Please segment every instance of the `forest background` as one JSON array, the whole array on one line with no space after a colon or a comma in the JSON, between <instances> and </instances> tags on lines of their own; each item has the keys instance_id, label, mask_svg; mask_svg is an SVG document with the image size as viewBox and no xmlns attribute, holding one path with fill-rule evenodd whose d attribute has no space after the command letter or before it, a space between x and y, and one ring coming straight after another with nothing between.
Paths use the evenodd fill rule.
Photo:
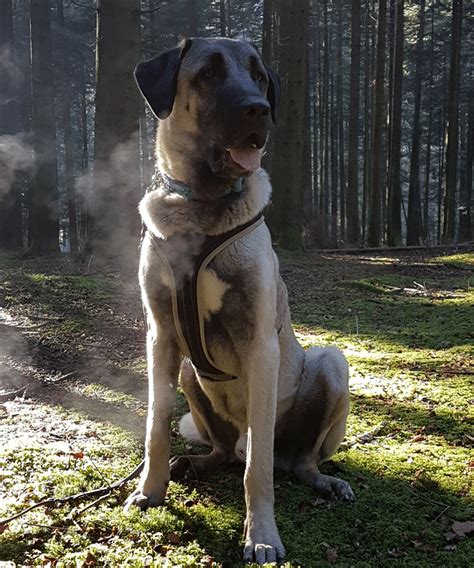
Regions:
<instances>
[{"instance_id":1,"label":"forest background","mask_svg":"<svg viewBox=\"0 0 474 568\"><path fill-rule=\"evenodd\" d=\"M243 37L260 47L264 58L281 74L283 90L277 125L267 149L265 164L272 178L275 195L267 216L275 242L286 249L428 245L472 240L472 172L474 129L474 48L473 4L461 1L349 0L225 0L204 2L199 0L2 0L0 7L0 248L24 250L29 256L61 251L113 258L136 246L139 230L137 204L149 185L154 167L154 133L157 122L140 97L132 75L136 63L176 44L182 37L203 36Z\"/></svg>"}]
</instances>

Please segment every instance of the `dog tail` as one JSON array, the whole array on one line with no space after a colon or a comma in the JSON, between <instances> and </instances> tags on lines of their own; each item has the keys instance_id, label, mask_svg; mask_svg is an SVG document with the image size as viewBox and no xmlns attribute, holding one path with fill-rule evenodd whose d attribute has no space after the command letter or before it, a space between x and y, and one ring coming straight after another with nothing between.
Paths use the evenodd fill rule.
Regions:
<instances>
[{"instance_id":1,"label":"dog tail","mask_svg":"<svg viewBox=\"0 0 474 568\"><path fill-rule=\"evenodd\" d=\"M179 429L181 436L190 442L197 443L206 443L201 436L196 425L190 411L181 418L179 425Z\"/></svg>"}]
</instances>

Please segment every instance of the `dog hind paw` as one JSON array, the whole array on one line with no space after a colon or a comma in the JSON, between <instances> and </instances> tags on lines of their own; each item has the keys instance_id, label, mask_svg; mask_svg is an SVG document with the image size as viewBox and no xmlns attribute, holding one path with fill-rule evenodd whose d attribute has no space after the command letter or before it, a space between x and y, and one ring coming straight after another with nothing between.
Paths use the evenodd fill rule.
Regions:
<instances>
[{"instance_id":1,"label":"dog hind paw","mask_svg":"<svg viewBox=\"0 0 474 568\"><path fill-rule=\"evenodd\" d=\"M355 501L355 495L349 483L341 479L328 476L319 476L315 481L313 486L315 490L324 496L333 499L344 502L351 502Z\"/></svg>"}]
</instances>

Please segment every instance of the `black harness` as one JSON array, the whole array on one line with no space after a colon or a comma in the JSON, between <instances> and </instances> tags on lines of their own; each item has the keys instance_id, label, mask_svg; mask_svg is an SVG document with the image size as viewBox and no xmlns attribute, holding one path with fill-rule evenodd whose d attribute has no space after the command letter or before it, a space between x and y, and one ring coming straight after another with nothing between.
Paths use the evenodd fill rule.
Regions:
<instances>
[{"instance_id":1,"label":"black harness","mask_svg":"<svg viewBox=\"0 0 474 568\"><path fill-rule=\"evenodd\" d=\"M264 220L262 211L257 216L247 222L219 235L213 236L205 236L202 247L193 264L190 274L184 276L183 285L176 286L179 261L175 257L167 256L163 240L149 232L153 247L168 270L171 286L173 318L178 339L184 353L188 356L201 377L214 381L224 381L236 379L236 376L229 375L216 367L208 352L205 339L204 318L199 305L198 294L198 289L200 285L200 278L211 261L218 253L240 238L256 229Z\"/></svg>"}]
</instances>

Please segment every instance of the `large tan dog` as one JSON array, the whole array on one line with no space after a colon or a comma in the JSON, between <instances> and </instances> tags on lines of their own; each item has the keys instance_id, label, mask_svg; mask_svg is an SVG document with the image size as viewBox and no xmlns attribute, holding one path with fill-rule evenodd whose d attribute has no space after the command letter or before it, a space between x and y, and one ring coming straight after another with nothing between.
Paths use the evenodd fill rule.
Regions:
<instances>
[{"instance_id":1,"label":"large tan dog","mask_svg":"<svg viewBox=\"0 0 474 568\"><path fill-rule=\"evenodd\" d=\"M140 282L149 325L147 341L149 384L149 409L147 427L145 466L137 489L126 502L144 508L163 503L170 478L196 474L229 461L246 461L244 481L246 508L244 560L262 563L283 560L285 553L274 518L273 467L289 471L324 495L350 501L355 496L347 482L319 473L318 465L337 449L344 436L349 407L347 362L341 352L334 348L302 350L292 330L286 288L280 276L277 258L273 251L269 232L259 215L270 199L271 187L267 175L259 165L271 118L275 116L279 87L278 77L265 66L256 50L245 42L227 39L193 39L137 67L136 76L139 87L160 122L157 139L158 170L154 190L144 198L139 208L147 229L141 252ZM181 422L181 431L190 438L209 444L213 450L207 455L170 458L169 430L179 377L191 411ZM196 262L207 246L206 258L198 271ZM191 308L187 308L183 290L188 288ZM231 240L225 244L218 240L223 233Z\"/></svg>"}]
</instances>

